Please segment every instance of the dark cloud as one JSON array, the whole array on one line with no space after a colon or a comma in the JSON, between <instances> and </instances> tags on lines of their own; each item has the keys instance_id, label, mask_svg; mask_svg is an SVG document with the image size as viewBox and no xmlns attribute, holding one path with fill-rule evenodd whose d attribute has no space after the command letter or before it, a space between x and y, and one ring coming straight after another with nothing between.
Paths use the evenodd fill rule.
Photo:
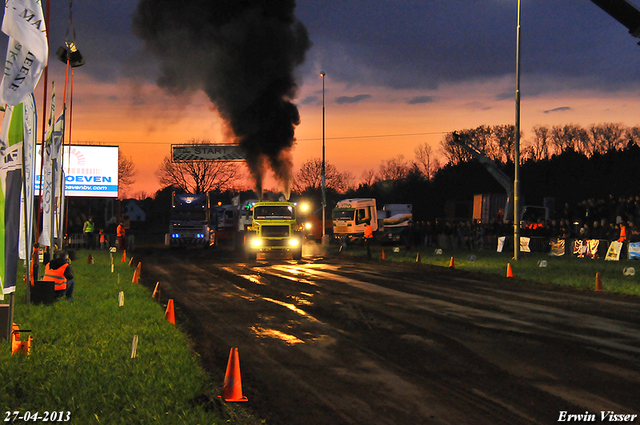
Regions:
<instances>
[{"instance_id":1,"label":"dark cloud","mask_svg":"<svg viewBox=\"0 0 640 425\"><path fill-rule=\"evenodd\" d=\"M569 111L573 109L571 107L563 106L564 107L560 107L548 110L542 111L546 114L560 112Z\"/></svg>"},{"instance_id":2,"label":"dark cloud","mask_svg":"<svg viewBox=\"0 0 640 425\"><path fill-rule=\"evenodd\" d=\"M476 81L515 75L515 67L517 2L497 0L411 0L400 2L370 1L364 7L362 2L349 0L317 2L310 0L299 0L299 17L307 26L315 46L311 51L312 63L318 63L333 80L356 85L372 85L400 89L433 89L444 83ZM559 81L576 80L581 88L612 90L623 90L631 85L637 87L640 74L640 53L634 37L625 28L590 1L559 2L555 0L522 1L521 71L534 80L542 76ZM546 92L542 86L539 94Z\"/></svg>"},{"instance_id":3,"label":"dark cloud","mask_svg":"<svg viewBox=\"0 0 640 425\"><path fill-rule=\"evenodd\" d=\"M411 105L417 104L434 103L436 99L432 96L428 96L424 95L425 96L418 96L411 99L407 102L407 103Z\"/></svg>"},{"instance_id":4,"label":"dark cloud","mask_svg":"<svg viewBox=\"0 0 640 425\"><path fill-rule=\"evenodd\" d=\"M362 102L367 100L371 98L372 96L368 94L359 94L361 95L349 96L341 96L335 99L336 104L353 104Z\"/></svg>"},{"instance_id":5,"label":"dark cloud","mask_svg":"<svg viewBox=\"0 0 640 425\"><path fill-rule=\"evenodd\" d=\"M306 98L302 99L299 103L299 104L304 105L316 104L321 100L316 96L307 96Z\"/></svg>"},{"instance_id":6,"label":"dark cloud","mask_svg":"<svg viewBox=\"0 0 640 425\"><path fill-rule=\"evenodd\" d=\"M406 0L399 2L372 0L365 2L353 0L297 0L296 15L308 31L313 45L299 74L310 82L317 77L319 68L325 71L332 81L360 87L377 86L398 89L435 89L441 85L462 82L479 82L502 77L514 78L515 70L516 26L517 1L513 0ZM522 97L555 92L563 88L625 91L637 90L640 83L640 49L636 44L639 40L629 35L627 29L590 1L535 0L522 2ZM77 45L87 62L78 72L101 81L115 81L122 76L155 81L159 73L156 59L143 52L142 43L132 35L130 19L138 1L105 0L72 3ZM51 2L50 40L51 66L61 67L55 56L56 49L64 43L69 20L68 2ZM175 2L178 13L190 2ZM512 100L515 92L509 89L502 98ZM203 17L195 10L194 17Z\"/></svg>"}]
</instances>

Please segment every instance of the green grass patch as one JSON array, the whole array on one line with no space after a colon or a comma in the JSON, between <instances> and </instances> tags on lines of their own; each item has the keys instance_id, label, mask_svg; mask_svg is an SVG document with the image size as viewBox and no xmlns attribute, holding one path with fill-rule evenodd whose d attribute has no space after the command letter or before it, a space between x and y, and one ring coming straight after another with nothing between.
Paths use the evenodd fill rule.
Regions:
<instances>
[{"instance_id":1,"label":"green grass patch","mask_svg":"<svg viewBox=\"0 0 640 425\"><path fill-rule=\"evenodd\" d=\"M186 335L163 318L166 306L155 303L146 287L132 282L134 268L121 261L121 255L114 253L112 273L110 254L106 252L94 252L95 264L87 264L87 251L79 251L77 260L72 263L76 277L74 303L61 299L51 306L26 305L21 267L15 299L14 320L22 329L30 329L32 333L20 335L24 341L30 334L33 338L31 356L11 355L10 345L4 340L0 354L0 398L3 416L5 411L36 412L69 411L70 423L85 424L190 424L248 423L254 420L236 407L194 400L215 400L224 377L216 378L215 385L199 365L199 358L191 349ZM138 335L137 356L131 359L134 335ZM119 306L119 292L124 292L124 306ZM247 421L234 418L248 416Z\"/></svg>"},{"instance_id":2,"label":"green grass patch","mask_svg":"<svg viewBox=\"0 0 640 425\"><path fill-rule=\"evenodd\" d=\"M522 253L522 258L517 261L513 260L513 251L500 253L493 251L445 250L439 255L432 249L421 247L408 250L400 246L398 252L394 252L394 246L372 247L372 259L380 261L384 249L385 261L416 262L417 253L420 253L420 263L449 268L451 257L454 257L454 265L456 269L493 275L506 276L507 264L511 264L514 277L540 283L566 286L588 290L595 290L596 273L600 273L604 291L639 296L640 292L640 261L623 259L619 261L606 261L602 259L591 259L579 258L569 255L557 257L534 253ZM360 246L349 245L340 255L350 255L366 258L366 251ZM623 274L624 269L632 267L638 271L633 276ZM540 267L540 261L546 261L546 267ZM473 261L469 256L476 256Z\"/></svg>"}]
</instances>

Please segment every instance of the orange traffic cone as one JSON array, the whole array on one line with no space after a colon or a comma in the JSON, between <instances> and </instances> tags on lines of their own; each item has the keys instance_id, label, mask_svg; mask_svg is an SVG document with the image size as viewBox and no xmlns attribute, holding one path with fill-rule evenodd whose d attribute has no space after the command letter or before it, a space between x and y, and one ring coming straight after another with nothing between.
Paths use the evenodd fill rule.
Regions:
<instances>
[{"instance_id":1,"label":"orange traffic cone","mask_svg":"<svg viewBox=\"0 0 640 425\"><path fill-rule=\"evenodd\" d=\"M175 325L175 321L174 306L173 299L169 299L168 302L165 314L165 319L171 323Z\"/></svg>"},{"instance_id":2,"label":"orange traffic cone","mask_svg":"<svg viewBox=\"0 0 640 425\"><path fill-rule=\"evenodd\" d=\"M154 299L158 302L160 301L160 286L159 288L160 282L157 282L157 283L153 292L152 297Z\"/></svg>"},{"instance_id":3,"label":"orange traffic cone","mask_svg":"<svg viewBox=\"0 0 640 425\"><path fill-rule=\"evenodd\" d=\"M506 277L508 278L512 278L513 276L512 268L509 262L507 266L507 270Z\"/></svg>"},{"instance_id":4,"label":"orange traffic cone","mask_svg":"<svg viewBox=\"0 0 640 425\"><path fill-rule=\"evenodd\" d=\"M138 283L141 276L141 263L140 261L134 271L134 275L132 281L134 283Z\"/></svg>"},{"instance_id":5,"label":"orange traffic cone","mask_svg":"<svg viewBox=\"0 0 640 425\"><path fill-rule=\"evenodd\" d=\"M121 262L126 262L126 250L123 250L123 253Z\"/></svg>"},{"instance_id":6,"label":"orange traffic cone","mask_svg":"<svg viewBox=\"0 0 640 425\"><path fill-rule=\"evenodd\" d=\"M381 256L382 260L386 259L385 258L385 252L383 248Z\"/></svg>"},{"instance_id":7,"label":"orange traffic cone","mask_svg":"<svg viewBox=\"0 0 640 425\"><path fill-rule=\"evenodd\" d=\"M597 272L596 275L595 291L601 291L603 290L601 277L599 272Z\"/></svg>"},{"instance_id":8,"label":"orange traffic cone","mask_svg":"<svg viewBox=\"0 0 640 425\"><path fill-rule=\"evenodd\" d=\"M449 268L453 268L455 267L454 264L454 257L452 256L450 260L450 263Z\"/></svg>"},{"instance_id":9,"label":"orange traffic cone","mask_svg":"<svg viewBox=\"0 0 640 425\"><path fill-rule=\"evenodd\" d=\"M230 354L224 380L222 399L226 402L241 402L249 400L242 393L242 388L238 352L238 348L231 348Z\"/></svg>"},{"instance_id":10,"label":"orange traffic cone","mask_svg":"<svg viewBox=\"0 0 640 425\"><path fill-rule=\"evenodd\" d=\"M420 261L420 252L418 252L416 258L416 262L419 263Z\"/></svg>"},{"instance_id":11,"label":"orange traffic cone","mask_svg":"<svg viewBox=\"0 0 640 425\"><path fill-rule=\"evenodd\" d=\"M130 268L131 266L132 268L133 264L134 257L131 257L128 264Z\"/></svg>"}]
</instances>

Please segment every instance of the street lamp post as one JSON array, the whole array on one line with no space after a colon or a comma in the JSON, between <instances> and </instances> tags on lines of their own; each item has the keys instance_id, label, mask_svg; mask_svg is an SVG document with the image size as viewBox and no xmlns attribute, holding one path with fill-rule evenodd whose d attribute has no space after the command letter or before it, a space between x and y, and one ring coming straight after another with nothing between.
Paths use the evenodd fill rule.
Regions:
<instances>
[{"instance_id":1,"label":"street lamp post","mask_svg":"<svg viewBox=\"0 0 640 425\"><path fill-rule=\"evenodd\" d=\"M322 242L323 246L327 246L329 241L326 233L326 228L325 224L326 216L326 206L325 165L326 167L325 160L325 79L326 73L322 72L319 74L322 78L322 155L321 178L322 204Z\"/></svg>"},{"instance_id":2,"label":"street lamp post","mask_svg":"<svg viewBox=\"0 0 640 425\"><path fill-rule=\"evenodd\" d=\"M520 260L520 221L519 217L520 213L520 184L519 180L520 140L520 52L520 46L521 42L520 37L520 25L521 7L520 0L518 0L517 9L517 30L516 63L516 105L515 128L514 159L514 211L514 260Z\"/></svg>"}]
</instances>

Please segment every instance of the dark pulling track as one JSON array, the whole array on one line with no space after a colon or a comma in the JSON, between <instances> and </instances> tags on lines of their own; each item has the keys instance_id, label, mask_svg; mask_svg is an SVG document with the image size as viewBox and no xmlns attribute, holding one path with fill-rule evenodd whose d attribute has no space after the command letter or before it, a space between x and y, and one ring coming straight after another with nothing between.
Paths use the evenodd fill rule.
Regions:
<instances>
[{"instance_id":1,"label":"dark pulling track","mask_svg":"<svg viewBox=\"0 0 640 425\"><path fill-rule=\"evenodd\" d=\"M176 304L176 321L190 333L205 368L222 381L231 346L238 347L246 405L271 424L303 425L332 424L551 424L564 415L592 413L600 420L601 411L640 415L640 304L637 298L598 293L549 290L506 278L491 278L422 265L381 262L356 263L353 259L308 257L300 261L277 259L246 264L227 251L158 251L143 255L143 282L151 288L160 280L164 302L171 297Z\"/></svg>"}]
</instances>

